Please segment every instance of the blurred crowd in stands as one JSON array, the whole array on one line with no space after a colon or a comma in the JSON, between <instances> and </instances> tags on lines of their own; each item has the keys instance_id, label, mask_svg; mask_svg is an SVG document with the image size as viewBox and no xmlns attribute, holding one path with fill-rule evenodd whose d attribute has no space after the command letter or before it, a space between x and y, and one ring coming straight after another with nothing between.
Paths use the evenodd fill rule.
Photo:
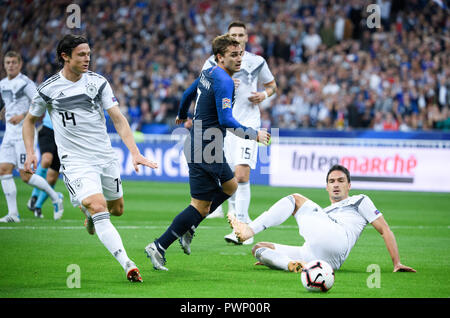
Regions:
<instances>
[{"instance_id":1,"label":"blurred crowd in stands","mask_svg":"<svg viewBox=\"0 0 450 318\"><path fill-rule=\"evenodd\" d=\"M91 70L101 74L109 80L120 103L122 112L128 117L133 129L141 130L148 125L157 123L173 125L182 93L198 75L205 60L211 53L211 41L215 36L225 33L229 23L234 20L241 20L247 23L249 38L247 50L265 57L278 85L278 93L261 104L262 123L263 127L332 129L412 130L450 130L450 13L447 1L419 0L368 0L286 0L282 1L258 0L172 0L24 1L0 0L1 58L9 50L16 50L22 54L24 61L23 72L38 84L59 70L55 54L57 42L66 33L83 34L89 39L92 51ZM66 23L70 13L65 10L70 3L77 3L81 9L81 28L69 29ZM375 10L368 8L368 4L376 4ZM7 75L1 67L1 77Z\"/></svg>"}]
</instances>

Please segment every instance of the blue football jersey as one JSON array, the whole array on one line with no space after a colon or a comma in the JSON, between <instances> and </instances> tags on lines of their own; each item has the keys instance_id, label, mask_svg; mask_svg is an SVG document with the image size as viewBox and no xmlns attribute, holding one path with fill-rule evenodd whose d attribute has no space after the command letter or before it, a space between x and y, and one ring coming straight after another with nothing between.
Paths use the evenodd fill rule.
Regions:
<instances>
[{"instance_id":1,"label":"blue football jersey","mask_svg":"<svg viewBox=\"0 0 450 318\"><path fill-rule=\"evenodd\" d=\"M207 145L214 141L219 142L223 145L223 138L225 137L227 128L233 128L235 134L242 138L256 140L257 136L256 130L242 125L233 118L232 111L235 91L234 84L232 79L225 70L218 66L214 66L201 72L200 76L193 83L184 93L182 97L178 114L178 118L182 119L186 119L188 110L191 103L195 98L195 104L193 120L193 125L191 129L191 154L202 152ZM220 131L220 140L216 140Z\"/></svg>"}]
</instances>

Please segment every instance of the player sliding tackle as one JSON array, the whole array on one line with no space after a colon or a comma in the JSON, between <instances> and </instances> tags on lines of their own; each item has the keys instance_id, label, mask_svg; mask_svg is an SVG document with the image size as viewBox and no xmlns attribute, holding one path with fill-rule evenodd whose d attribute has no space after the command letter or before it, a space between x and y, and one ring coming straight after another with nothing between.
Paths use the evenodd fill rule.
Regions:
<instances>
[{"instance_id":1,"label":"player sliding tackle","mask_svg":"<svg viewBox=\"0 0 450 318\"><path fill-rule=\"evenodd\" d=\"M326 180L327 184L326 188L332 204L324 209L302 195L294 194L284 197L250 223L246 224L239 221L232 215L228 215L229 221L239 240L244 241L268 228L282 224L292 214L297 222L300 234L305 240L304 246L290 246L267 242L259 242L252 248L252 253L258 261L256 265L265 265L272 268L295 272L300 271L304 263L317 259L321 259L329 263L335 270L339 269L348 256L366 225L370 222L382 236L392 260L394 272L417 272L412 268L401 264L397 245L395 237L380 211L375 207L370 198L363 194L348 196L351 185L349 171L341 165L335 165L329 169Z\"/></svg>"},{"instance_id":2,"label":"player sliding tackle","mask_svg":"<svg viewBox=\"0 0 450 318\"><path fill-rule=\"evenodd\" d=\"M267 145L270 140L270 134L262 129L258 131L242 125L232 117L232 107L234 100L234 83L231 76L240 69L243 51L240 43L227 34L215 38L212 45L217 65L201 72L200 77L184 92L176 123L181 124L187 120L187 112L192 101L196 99L193 123L190 133L191 137L186 139L184 150L189 169L189 178L191 197L190 205L176 216L167 231L144 249L151 260L155 269L167 271L165 255L166 250L175 240L179 239L185 253L190 255L190 244L193 236L193 232L204 218L232 195L237 190L237 182L225 158L223 151L223 142L227 128L233 128L232 132L242 138L255 140Z\"/></svg>"}]
</instances>

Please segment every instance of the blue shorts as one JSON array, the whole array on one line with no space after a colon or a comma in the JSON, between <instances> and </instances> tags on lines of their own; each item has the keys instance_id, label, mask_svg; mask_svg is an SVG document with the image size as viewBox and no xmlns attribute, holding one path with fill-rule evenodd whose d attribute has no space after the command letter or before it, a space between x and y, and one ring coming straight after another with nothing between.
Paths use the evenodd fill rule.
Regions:
<instances>
[{"instance_id":1,"label":"blue shorts","mask_svg":"<svg viewBox=\"0 0 450 318\"><path fill-rule=\"evenodd\" d=\"M191 197L199 200L208 201L212 201L217 191L221 191L221 184L222 184L232 179L234 174L226 161L222 163L188 163L189 171L189 180Z\"/></svg>"}]
</instances>

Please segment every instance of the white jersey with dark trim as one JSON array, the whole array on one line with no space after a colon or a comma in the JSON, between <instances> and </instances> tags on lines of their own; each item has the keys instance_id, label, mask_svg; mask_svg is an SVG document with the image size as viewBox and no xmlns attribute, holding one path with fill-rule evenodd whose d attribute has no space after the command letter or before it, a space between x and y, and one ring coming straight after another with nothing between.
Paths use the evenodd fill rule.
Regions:
<instances>
[{"instance_id":1,"label":"white jersey with dark trim","mask_svg":"<svg viewBox=\"0 0 450 318\"><path fill-rule=\"evenodd\" d=\"M233 108L233 117L243 125L256 129L260 127L261 123L260 118L260 110L258 106L250 102L248 98L253 95L250 93L258 91L258 84L263 85L275 80L264 58L249 52L245 51L242 60L241 69L233 75L233 79L239 79L240 83L235 93L235 100ZM202 68L202 71L218 64L214 61L214 56L210 56Z\"/></svg>"},{"instance_id":2,"label":"white jersey with dark trim","mask_svg":"<svg viewBox=\"0 0 450 318\"><path fill-rule=\"evenodd\" d=\"M0 92L5 108L5 119L6 123L5 138L7 137L13 139L22 139L22 131L23 119L18 125L11 124L9 121L13 116L26 113L28 112L32 99L36 93L36 87L35 83L22 73L20 73L12 79L5 78L0 81Z\"/></svg>"},{"instance_id":3,"label":"white jersey with dark trim","mask_svg":"<svg viewBox=\"0 0 450 318\"><path fill-rule=\"evenodd\" d=\"M339 224L344 228L347 234L348 242L348 254L356 243L363 230L368 223L371 223L383 214L375 207L375 206L369 197L363 194L351 196L341 201L335 203L323 209L330 219Z\"/></svg>"},{"instance_id":4,"label":"white jersey with dark trim","mask_svg":"<svg viewBox=\"0 0 450 318\"><path fill-rule=\"evenodd\" d=\"M82 165L87 164L101 164L109 162L115 159L115 153L113 149L106 129L104 111L119 104L114 96L110 85L104 77L96 73L89 71L83 75L76 83L65 78L60 71L38 87L38 92L33 99L30 112L34 116L42 116L47 108L52 122L55 134L55 141L58 147L58 154L62 164Z\"/></svg>"}]
</instances>

